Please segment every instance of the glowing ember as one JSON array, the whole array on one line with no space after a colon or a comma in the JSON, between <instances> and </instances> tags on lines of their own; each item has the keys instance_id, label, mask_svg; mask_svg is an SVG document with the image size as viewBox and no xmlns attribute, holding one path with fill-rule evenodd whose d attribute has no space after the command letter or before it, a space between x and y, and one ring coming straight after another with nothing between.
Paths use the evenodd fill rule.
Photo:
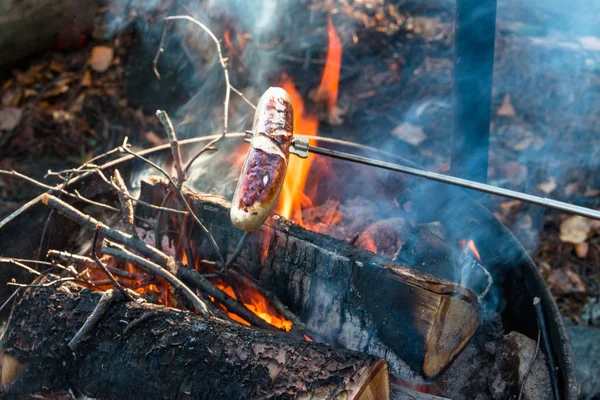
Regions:
<instances>
[{"instance_id":1,"label":"glowing ember","mask_svg":"<svg viewBox=\"0 0 600 400\"><path fill-rule=\"evenodd\" d=\"M462 251L466 254L469 252L473 254L480 262L481 258L478 250L475 245L473 240L467 240L463 239L459 241L459 245Z\"/></svg>"}]
</instances>

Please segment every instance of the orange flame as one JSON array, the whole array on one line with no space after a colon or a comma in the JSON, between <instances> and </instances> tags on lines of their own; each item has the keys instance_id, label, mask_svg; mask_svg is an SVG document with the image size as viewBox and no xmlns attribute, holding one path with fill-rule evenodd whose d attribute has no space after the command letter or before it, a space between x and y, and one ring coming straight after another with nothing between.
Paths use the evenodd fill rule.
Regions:
<instances>
[{"instance_id":1,"label":"orange flame","mask_svg":"<svg viewBox=\"0 0 600 400\"><path fill-rule=\"evenodd\" d=\"M326 102L330 116L334 113L337 105L339 82L342 54L342 45L331 18L330 16L328 19L328 49L326 63L321 82L316 94L316 100Z\"/></svg>"},{"instance_id":2,"label":"orange flame","mask_svg":"<svg viewBox=\"0 0 600 400\"><path fill-rule=\"evenodd\" d=\"M359 241L358 246L363 249L377 254L378 250L376 245L373 239L370 234L364 232L361 236Z\"/></svg>"},{"instance_id":3,"label":"orange flame","mask_svg":"<svg viewBox=\"0 0 600 400\"><path fill-rule=\"evenodd\" d=\"M245 306L253 313L268 323L278 328L286 331L290 331L292 327L292 322L286 319L278 313L264 296L253 288L245 285L244 291L239 294ZM223 281L218 281L214 284L232 298L236 299L233 289ZM249 323L233 313L227 312L228 315L233 319L246 325L250 325Z\"/></svg>"},{"instance_id":4,"label":"orange flame","mask_svg":"<svg viewBox=\"0 0 600 400\"><path fill-rule=\"evenodd\" d=\"M293 156L290 157L285 179L280 196L277 213L282 216L297 223L302 225L302 205L310 200L304 195L304 189L314 156L310 155L307 159L303 159ZM281 80L281 87L288 92L291 98L294 111L294 131L305 135L316 136L319 124L317 117L305 114L304 103L294 84L288 76L284 75Z\"/></svg>"},{"instance_id":5,"label":"orange flame","mask_svg":"<svg viewBox=\"0 0 600 400\"><path fill-rule=\"evenodd\" d=\"M479 261L481 261L481 257L479 252L475 245L474 241L473 240L469 240L461 239L463 240L459 240L459 244L463 252L466 254L470 251Z\"/></svg>"},{"instance_id":6,"label":"orange flame","mask_svg":"<svg viewBox=\"0 0 600 400\"><path fill-rule=\"evenodd\" d=\"M244 35L236 35L237 41L237 46L235 46L231 38L231 29L226 29L223 35L224 40L226 48L232 56L240 56L243 52L245 45L245 39Z\"/></svg>"}]
</instances>

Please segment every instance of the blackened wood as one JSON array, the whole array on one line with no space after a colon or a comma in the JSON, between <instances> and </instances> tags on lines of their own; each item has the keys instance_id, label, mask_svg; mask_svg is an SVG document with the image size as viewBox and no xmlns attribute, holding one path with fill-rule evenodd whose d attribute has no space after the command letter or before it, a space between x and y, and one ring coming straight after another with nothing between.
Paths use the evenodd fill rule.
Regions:
<instances>
[{"instance_id":1,"label":"blackened wood","mask_svg":"<svg viewBox=\"0 0 600 400\"><path fill-rule=\"evenodd\" d=\"M264 289L272 292L294 313L303 321L311 333L316 334L313 338L336 346L369 353L387 360L393 373L412 378L417 372L430 379L442 372L469 342L479 325L479 306L475 295L464 287L406 267L328 236L308 231L275 215L264 226L251 234L236 260L236 265L252 274ZM192 208L210 231L226 257L234 251L243 232L234 228L229 219L229 203L220 197L202 194L186 190ZM165 181L157 178L150 178L142 182L141 199L156 204L161 204L167 189ZM215 257L201 232L196 230L193 234L199 247L196 251L205 258ZM139 208L138 212L153 212Z\"/></svg>"},{"instance_id":2,"label":"blackened wood","mask_svg":"<svg viewBox=\"0 0 600 400\"><path fill-rule=\"evenodd\" d=\"M286 335L277 335L198 315L154 305L119 302L110 307L96 326L79 344L76 353L69 352L67 344L96 306L101 294L71 283L66 283L57 288L31 288L26 290L9 321L3 341L4 359L26 367L23 373L7 387L4 394L6 399L16 399L32 393L49 394L71 389L77 394L100 399L254 399L289 398L304 395L308 398L332 398L345 393L348 399L389 399L389 384L385 362L364 354L336 349L322 344L296 340Z\"/></svg>"}]
</instances>

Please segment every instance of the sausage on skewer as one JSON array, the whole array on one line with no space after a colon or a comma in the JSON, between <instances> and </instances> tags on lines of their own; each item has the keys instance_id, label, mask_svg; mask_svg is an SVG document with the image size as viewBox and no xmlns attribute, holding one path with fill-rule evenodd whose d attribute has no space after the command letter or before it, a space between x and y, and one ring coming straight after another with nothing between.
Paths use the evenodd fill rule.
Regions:
<instances>
[{"instance_id":1,"label":"sausage on skewer","mask_svg":"<svg viewBox=\"0 0 600 400\"><path fill-rule=\"evenodd\" d=\"M239 178L232 202L230 217L233 224L239 229L246 231L253 231L262 225L271 213L277 201L285 179L289 156L289 152L293 136L293 110L291 100L288 94L283 88L271 87L264 93L259 102L255 114L253 124L253 136L250 144L250 148Z\"/></svg>"}]
</instances>

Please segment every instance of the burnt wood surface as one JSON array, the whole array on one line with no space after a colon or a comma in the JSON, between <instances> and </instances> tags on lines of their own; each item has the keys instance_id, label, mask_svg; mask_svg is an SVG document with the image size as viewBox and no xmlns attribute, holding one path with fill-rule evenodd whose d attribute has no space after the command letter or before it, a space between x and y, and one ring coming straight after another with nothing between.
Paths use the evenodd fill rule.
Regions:
<instances>
[{"instance_id":1,"label":"burnt wood surface","mask_svg":"<svg viewBox=\"0 0 600 400\"><path fill-rule=\"evenodd\" d=\"M389 384L386 362L365 354L333 348L327 345L294 339L287 335L273 334L216 319L155 305L120 301L111 305L93 330L79 344L75 353L66 346L96 306L101 294L72 283L64 283L57 287L36 287L27 289L14 310L3 338L3 384L11 382L3 393L5 399L20 399L33 394L41 394L43 398L70 390L79 397L83 395L99 399L185 399L320 398L377 399L389 398Z\"/></svg>"},{"instance_id":2,"label":"burnt wood surface","mask_svg":"<svg viewBox=\"0 0 600 400\"><path fill-rule=\"evenodd\" d=\"M461 351L473 336L479 325L479 305L473 293L464 287L415 270L328 236L314 233L274 215L258 230L251 233L236 261L237 268L242 268L258 279L263 288L272 292L306 324L315 339L335 346L368 353L386 359L394 373L406 377L414 377L417 373L429 379L439 375ZM229 220L229 203L222 198L187 190L191 207L213 235L225 257L233 252L243 232L236 229ZM158 178L150 178L142 182L141 199L161 205L166 189L165 181ZM214 253L200 229L196 229L193 234L202 258L215 257ZM139 209L147 217L151 217L152 211ZM178 207L173 201L169 206ZM270 248L265 251L266 242Z\"/></svg>"}]
</instances>

